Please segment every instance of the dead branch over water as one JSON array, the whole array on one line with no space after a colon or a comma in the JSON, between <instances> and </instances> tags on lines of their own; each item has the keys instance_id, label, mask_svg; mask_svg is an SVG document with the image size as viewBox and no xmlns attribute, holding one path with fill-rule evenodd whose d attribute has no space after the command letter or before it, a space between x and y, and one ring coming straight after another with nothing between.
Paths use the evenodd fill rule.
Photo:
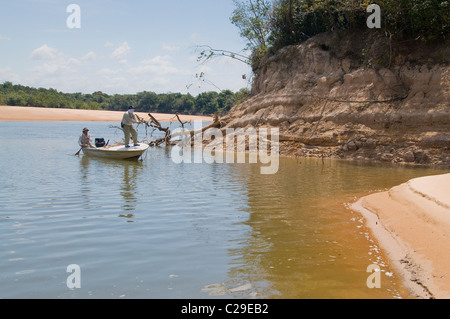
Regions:
<instances>
[{"instance_id":1,"label":"dead branch over water","mask_svg":"<svg viewBox=\"0 0 450 319\"><path fill-rule=\"evenodd\" d=\"M190 122L183 122L180 118L178 114L175 115L182 128L181 132L176 132L172 133L169 127L163 127L159 121L150 113L147 113L150 119L146 121L138 116L137 117L140 123L157 130L164 132L165 136L161 138L155 140L148 143L151 147L160 146L158 145L164 144L168 146L176 144L172 140L174 137L190 135L191 141L196 134L202 133L211 128L221 127L221 122L219 117L217 113L215 113L213 122L207 126L203 127L202 129L185 131L184 128L185 124Z\"/></svg>"}]
</instances>

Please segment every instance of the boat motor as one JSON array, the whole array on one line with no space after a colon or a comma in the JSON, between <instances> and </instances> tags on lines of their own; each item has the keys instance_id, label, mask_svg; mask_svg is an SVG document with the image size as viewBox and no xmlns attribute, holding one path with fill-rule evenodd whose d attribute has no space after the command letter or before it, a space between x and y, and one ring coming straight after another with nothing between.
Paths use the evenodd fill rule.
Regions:
<instances>
[{"instance_id":1,"label":"boat motor","mask_svg":"<svg viewBox=\"0 0 450 319\"><path fill-rule=\"evenodd\" d=\"M96 138L95 141L95 145L97 148L104 147L105 147L106 144L104 138Z\"/></svg>"}]
</instances>

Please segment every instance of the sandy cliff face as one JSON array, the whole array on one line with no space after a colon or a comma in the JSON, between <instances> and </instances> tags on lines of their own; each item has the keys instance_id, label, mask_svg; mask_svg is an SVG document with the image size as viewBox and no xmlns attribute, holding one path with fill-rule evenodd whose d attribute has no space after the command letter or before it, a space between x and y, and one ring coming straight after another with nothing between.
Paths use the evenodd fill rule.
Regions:
<instances>
[{"instance_id":1,"label":"sandy cliff face","mask_svg":"<svg viewBox=\"0 0 450 319\"><path fill-rule=\"evenodd\" d=\"M367 46L367 34L325 34L317 36L298 46L285 47L267 60L254 79L251 98L233 108L223 119L227 127L280 127L280 151L281 155L306 156L322 156L353 159L362 159L450 166L450 72L449 61L450 53L448 43L430 47L394 46L385 39L375 40Z\"/></svg>"}]
</instances>

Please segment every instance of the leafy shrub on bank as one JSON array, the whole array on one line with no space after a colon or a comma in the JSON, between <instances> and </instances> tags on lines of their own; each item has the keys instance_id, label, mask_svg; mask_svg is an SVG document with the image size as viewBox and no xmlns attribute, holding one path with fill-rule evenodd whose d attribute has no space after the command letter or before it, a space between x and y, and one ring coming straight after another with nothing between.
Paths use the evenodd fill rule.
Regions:
<instances>
[{"instance_id":1,"label":"leafy shrub on bank","mask_svg":"<svg viewBox=\"0 0 450 319\"><path fill-rule=\"evenodd\" d=\"M258 68L264 55L273 53L286 46L299 44L320 33L336 30L367 30L366 22L369 15L366 8L371 4L378 4L381 9L382 28L374 30L392 41L421 41L425 42L447 40L450 35L450 0L321 0L274 0L267 14L259 15L249 13L237 15L242 19L246 17L253 17L246 23L241 20L238 26L246 26L252 30L257 29L260 25L265 27L258 32L243 32L241 27L241 35L248 37L261 33L267 34L267 39L263 45L252 45L251 63L255 72ZM241 5L239 12L246 8L251 11L254 6ZM262 2L262 0L245 0L251 4ZM270 21L254 21L256 16L260 19L267 19ZM252 37L248 41L251 43Z\"/></svg>"}]
</instances>

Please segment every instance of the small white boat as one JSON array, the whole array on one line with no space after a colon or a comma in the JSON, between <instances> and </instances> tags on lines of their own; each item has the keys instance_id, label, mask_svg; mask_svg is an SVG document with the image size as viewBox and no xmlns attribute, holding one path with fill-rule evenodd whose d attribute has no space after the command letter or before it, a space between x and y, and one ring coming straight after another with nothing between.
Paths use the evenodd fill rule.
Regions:
<instances>
[{"instance_id":1,"label":"small white boat","mask_svg":"<svg viewBox=\"0 0 450 319\"><path fill-rule=\"evenodd\" d=\"M125 145L111 146L102 147L96 148L83 148L83 153L88 156L104 158L111 159L137 159L149 148L149 144L143 144L143 143L138 146L131 146L127 148Z\"/></svg>"}]
</instances>

